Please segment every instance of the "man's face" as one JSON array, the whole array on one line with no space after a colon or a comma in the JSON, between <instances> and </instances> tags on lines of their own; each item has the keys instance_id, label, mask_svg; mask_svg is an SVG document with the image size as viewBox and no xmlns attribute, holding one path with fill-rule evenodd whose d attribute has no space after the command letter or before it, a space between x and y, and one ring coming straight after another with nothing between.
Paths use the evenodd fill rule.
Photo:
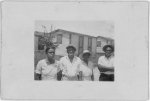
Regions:
<instances>
[{"instance_id":1,"label":"man's face","mask_svg":"<svg viewBox=\"0 0 150 101\"><path fill-rule=\"evenodd\" d=\"M53 59L55 54L55 50L53 49L49 49L47 53L47 57L50 59Z\"/></svg>"},{"instance_id":2,"label":"man's face","mask_svg":"<svg viewBox=\"0 0 150 101\"><path fill-rule=\"evenodd\" d=\"M112 49L109 47L107 47L105 53L106 56L109 57L110 57L112 53Z\"/></svg>"},{"instance_id":3,"label":"man's face","mask_svg":"<svg viewBox=\"0 0 150 101\"><path fill-rule=\"evenodd\" d=\"M69 48L67 49L68 57L73 58L75 53L75 50L73 48Z\"/></svg>"}]
</instances>

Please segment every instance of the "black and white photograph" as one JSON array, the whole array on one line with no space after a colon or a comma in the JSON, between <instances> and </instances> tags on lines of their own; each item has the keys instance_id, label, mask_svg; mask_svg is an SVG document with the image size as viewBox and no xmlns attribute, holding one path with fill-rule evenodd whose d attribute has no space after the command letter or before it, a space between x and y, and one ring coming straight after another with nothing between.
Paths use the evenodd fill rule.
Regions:
<instances>
[{"instance_id":1,"label":"black and white photograph","mask_svg":"<svg viewBox=\"0 0 150 101\"><path fill-rule=\"evenodd\" d=\"M97 1L89 0L42 0L6 0L0 3L0 21L1 19L0 28L1 32L0 39L1 39L0 46L1 63L0 76L1 97L5 100L63 100L61 101L70 100L78 101L76 100L116 101L143 101L148 99L149 89L148 91L149 83L149 67L148 63L149 35L149 2L143 1L108 1L95 0Z\"/></svg>"},{"instance_id":2,"label":"black and white photograph","mask_svg":"<svg viewBox=\"0 0 150 101\"><path fill-rule=\"evenodd\" d=\"M114 23L111 21L57 21L36 21L35 23L34 44L35 46L34 51L35 57L34 55L35 67L35 80L64 81L114 81L114 41L113 37L114 33Z\"/></svg>"}]
</instances>

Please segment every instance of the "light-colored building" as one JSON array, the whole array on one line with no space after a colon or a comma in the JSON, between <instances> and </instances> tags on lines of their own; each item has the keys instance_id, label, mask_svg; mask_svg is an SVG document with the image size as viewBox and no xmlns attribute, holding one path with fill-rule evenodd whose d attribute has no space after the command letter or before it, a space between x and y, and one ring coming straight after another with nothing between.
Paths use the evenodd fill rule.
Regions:
<instances>
[{"instance_id":1,"label":"light-colored building","mask_svg":"<svg viewBox=\"0 0 150 101\"><path fill-rule=\"evenodd\" d=\"M39 45L40 37L40 36L44 36L44 34L48 36L51 36L53 42L58 44L58 47L56 49L56 56L62 57L61 56L67 55L66 51L66 47L70 44L73 44L76 48L77 50L75 54L78 56L83 52L83 50L89 49L87 50L91 51L92 55L93 58L98 57L98 54L103 54L104 52L102 50L103 46L107 44L112 44L112 45L114 44L114 40L112 39L99 36L97 37L92 36L79 33L68 31L60 29L58 29L53 31L49 33L47 33L39 32L35 31L35 63L36 61L35 65L40 59L44 58L45 55L44 54L45 46Z\"/></svg>"},{"instance_id":2,"label":"light-colored building","mask_svg":"<svg viewBox=\"0 0 150 101\"><path fill-rule=\"evenodd\" d=\"M99 53L104 53L103 49L102 48L106 45L113 45L114 47L114 40L113 39L100 36L98 36L97 39L97 43L96 52Z\"/></svg>"}]
</instances>

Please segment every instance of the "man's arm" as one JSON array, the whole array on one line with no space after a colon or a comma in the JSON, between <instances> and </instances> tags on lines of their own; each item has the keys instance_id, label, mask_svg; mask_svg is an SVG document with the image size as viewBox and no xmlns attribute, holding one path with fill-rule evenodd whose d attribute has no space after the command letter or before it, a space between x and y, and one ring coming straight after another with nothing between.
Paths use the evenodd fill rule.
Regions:
<instances>
[{"instance_id":1,"label":"man's arm","mask_svg":"<svg viewBox=\"0 0 150 101\"><path fill-rule=\"evenodd\" d=\"M82 71L80 71L78 76L78 80L81 81L82 81L82 75L83 77Z\"/></svg>"}]
</instances>

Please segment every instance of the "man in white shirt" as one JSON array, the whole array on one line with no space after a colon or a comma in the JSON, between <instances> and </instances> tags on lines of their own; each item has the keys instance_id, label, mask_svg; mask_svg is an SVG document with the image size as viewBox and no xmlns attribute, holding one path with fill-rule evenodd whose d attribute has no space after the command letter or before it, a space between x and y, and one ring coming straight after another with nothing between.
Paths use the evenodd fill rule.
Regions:
<instances>
[{"instance_id":1,"label":"man in white shirt","mask_svg":"<svg viewBox=\"0 0 150 101\"><path fill-rule=\"evenodd\" d=\"M114 81L114 56L113 55L114 49L112 45L105 45L103 48L104 53L105 51L105 55L100 57L99 56L98 63L98 68L101 74L99 80L102 81Z\"/></svg>"},{"instance_id":2,"label":"man in white shirt","mask_svg":"<svg viewBox=\"0 0 150 101\"><path fill-rule=\"evenodd\" d=\"M72 45L70 45L66 47L68 55L61 58L60 61L60 67L62 71L62 80L73 81L77 81L78 80L78 76L80 71L80 66L81 62L80 58L79 58L76 56L75 55L76 48Z\"/></svg>"}]
</instances>

